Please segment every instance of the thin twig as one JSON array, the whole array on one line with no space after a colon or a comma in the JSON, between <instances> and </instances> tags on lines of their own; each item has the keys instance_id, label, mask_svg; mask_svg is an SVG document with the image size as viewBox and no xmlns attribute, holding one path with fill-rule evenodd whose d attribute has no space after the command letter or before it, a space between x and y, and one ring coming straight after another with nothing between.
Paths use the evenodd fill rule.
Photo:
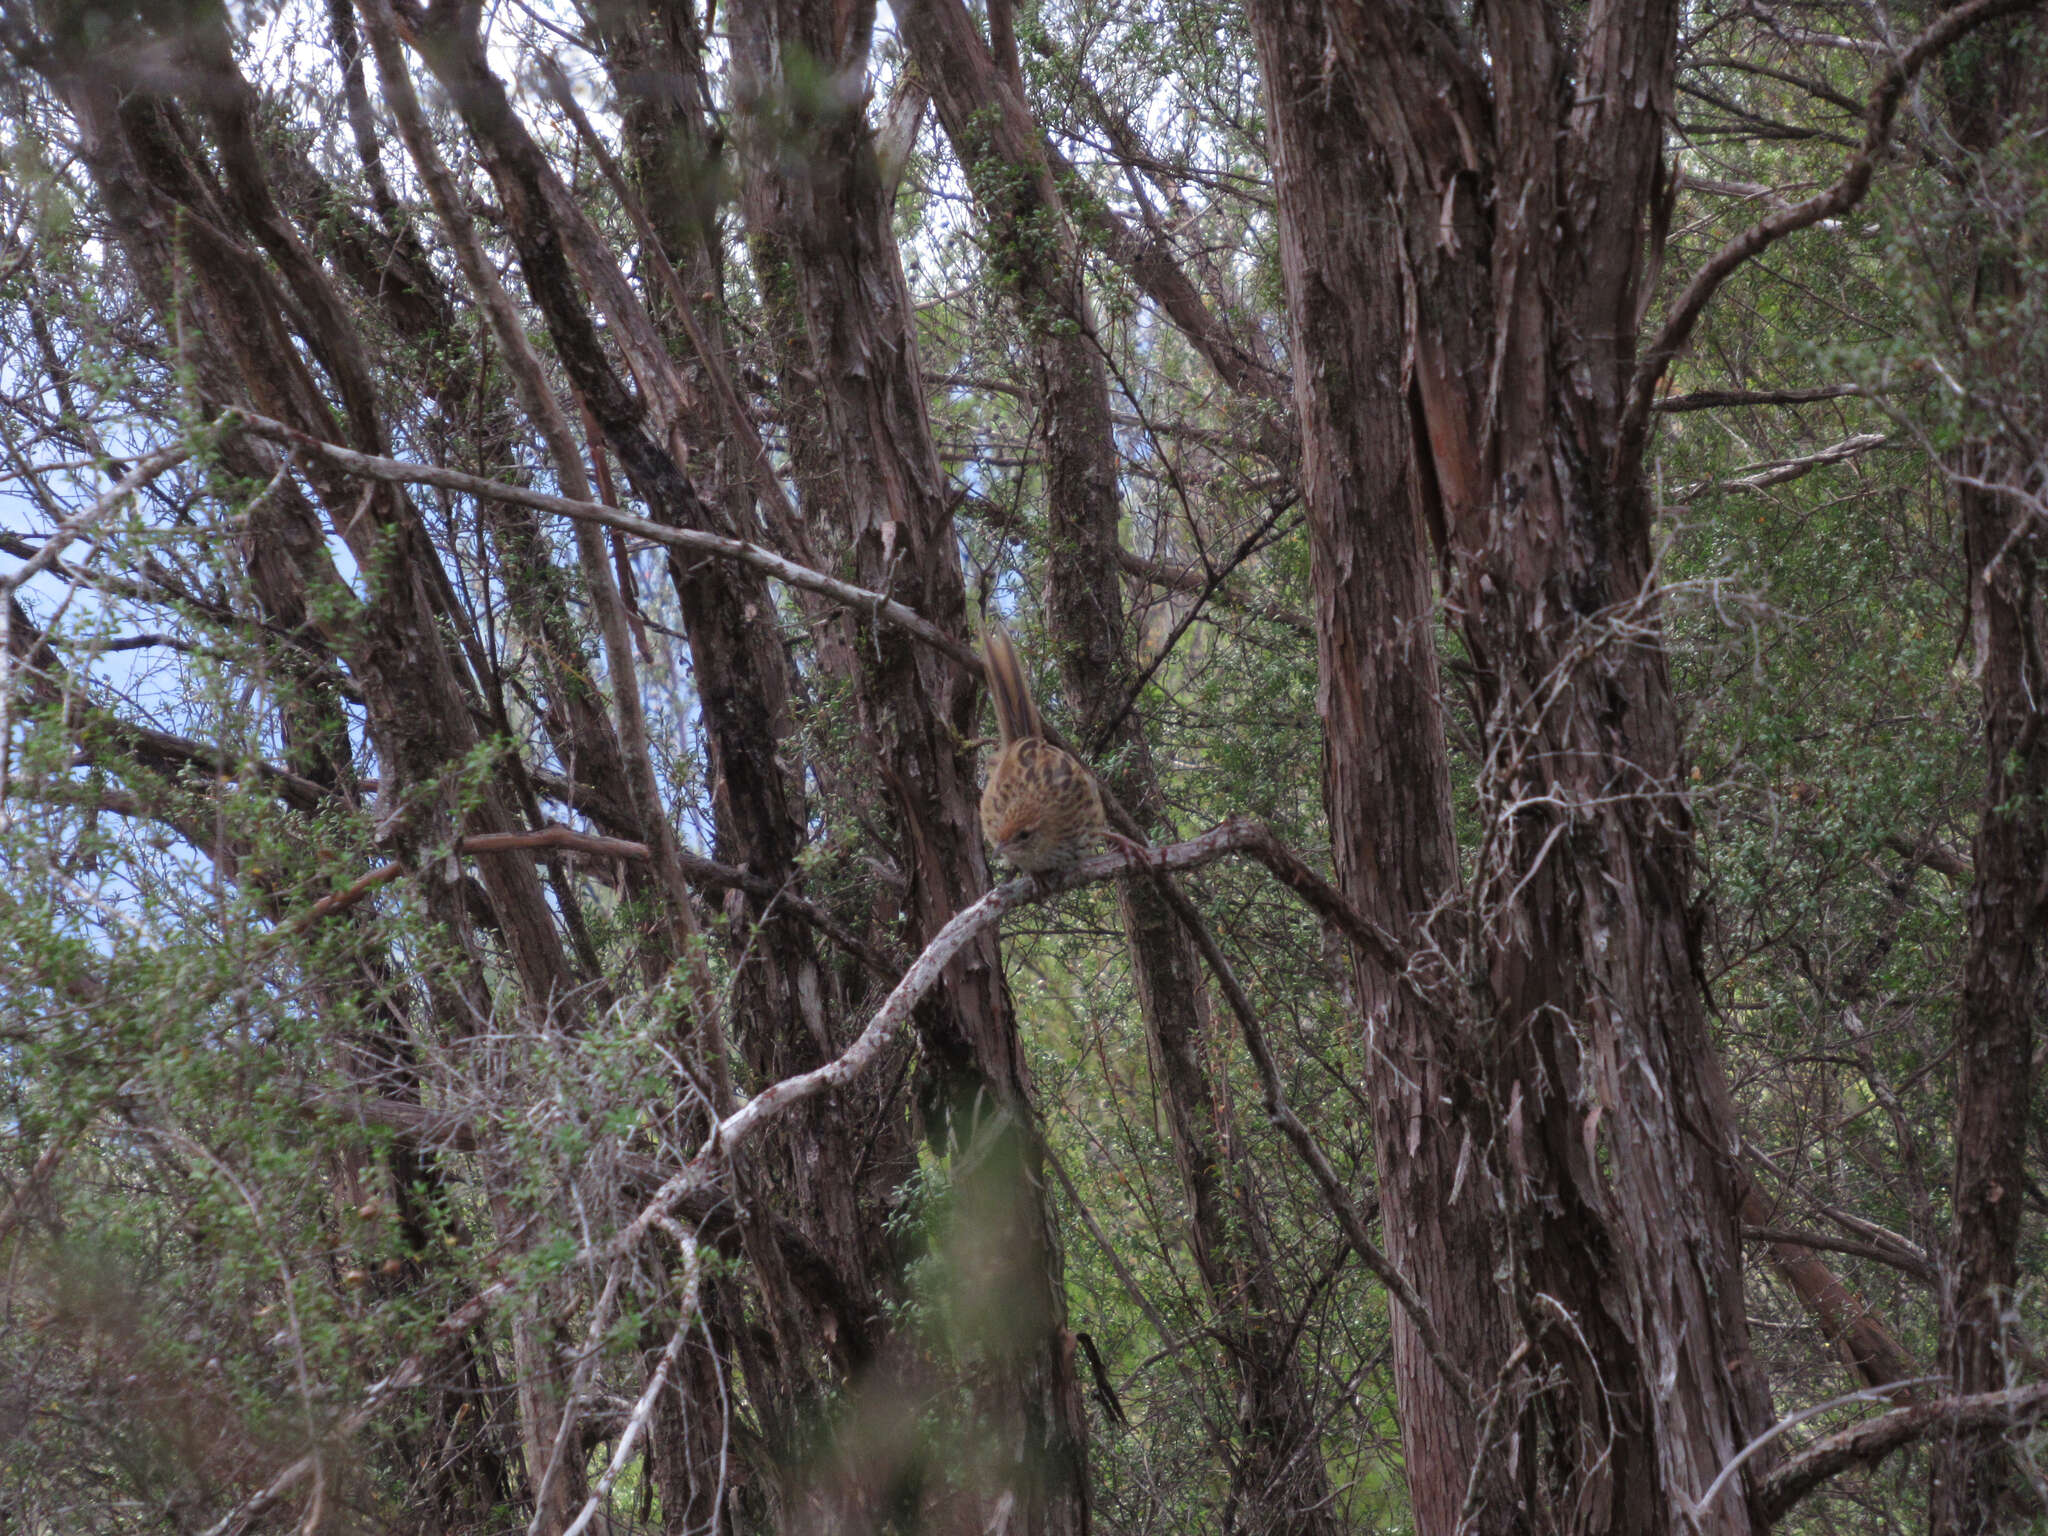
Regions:
<instances>
[{"instance_id":1,"label":"thin twig","mask_svg":"<svg viewBox=\"0 0 2048 1536\"><path fill-rule=\"evenodd\" d=\"M562 1536L580 1536L605 1502L643 1433L696 1316L701 1268L696 1239L685 1235L683 1293L678 1324L620 1435L613 1458L575 1520L566 1529Z\"/></svg>"},{"instance_id":2,"label":"thin twig","mask_svg":"<svg viewBox=\"0 0 2048 1536\"><path fill-rule=\"evenodd\" d=\"M139 462L114 486L83 511L61 523L46 536L35 553L13 572L0 577L0 595L10 594L54 562L65 548L98 521L155 478L190 457L192 450L188 444L178 444L152 453Z\"/></svg>"},{"instance_id":3,"label":"thin twig","mask_svg":"<svg viewBox=\"0 0 2048 1536\"><path fill-rule=\"evenodd\" d=\"M1158 886L1204 957L1238 1023L1260 1079L1268 1116L1286 1137L1310 1171L1354 1252L1403 1308L1431 1360L1446 1383L1470 1411L1478 1411L1478 1401L1471 1382L1449 1354L1427 1304L1406 1276L1371 1242L1362 1217L1328 1159L1287 1099L1277 1064L1267 1044L1257 1012L1208 925L1202 921L1187 897L1162 876Z\"/></svg>"}]
</instances>

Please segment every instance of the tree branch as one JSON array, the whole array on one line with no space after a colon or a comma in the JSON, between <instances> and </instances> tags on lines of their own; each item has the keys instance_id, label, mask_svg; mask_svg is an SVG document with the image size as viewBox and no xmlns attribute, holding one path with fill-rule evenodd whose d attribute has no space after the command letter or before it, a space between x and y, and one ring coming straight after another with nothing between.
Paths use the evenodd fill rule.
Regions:
<instances>
[{"instance_id":1,"label":"tree branch","mask_svg":"<svg viewBox=\"0 0 2048 1536\"><path fill-rule=\"evenodd\" d=\"M1764 1479L1757 1501L1767 1520L1776 1521L1788 1513L1803 1497L1824 1481L1855 1468L1872 1466L1894 1452L1936 1433L1955 1435L1991 1433L2006 1429L2032 1426L2048 1413L2048 1382L2024 1387L1940 1400L1890 1412L1825 1437L1781 1464Z\"/></svg>"},{"instance_id":2,"label":"tree branch","mask_svg":"<svg viewBox=\"0 0 2048 1536\"><path fill-rule=\"evenodd\" d=\"M599 855L641 861L652 856L645 844L584 833L560 826L525 832L478 834L457 839L453 851L470 854L510 852L546 848L562 848ZM331 914L350 908L375 890L409 872L404 862L393 862L366 873L342 890L320 899L279 931L286 936L295 936Z\"/></svg>"},{"instance_id":3,"label":"tree branch","mask_svg":"<svg viewBox=\"0 0 2048 1536\"><path fill-rule=\"evenodd\" d=\"M1477 1411L1478 1401L1472 1383L1450 1355L1426 1302L1406 1276L1369 1240L1364 1220L1325 1154L1287 1100L1278 1066L1266 1042L1257 1012L1214 936L1185 895L1161 874L1157 882L1202 954L1236 1018L1259 1076L1268 1116L1288 1140L1310 1172L1352 1250L1406 1312L1434 1366L1469 1410ZM1261 826L1263 851L1298 862ZM1302 865L1298 873L1315 879Z\"/></svg>"},{"instance_id":4,"label":"tree branch","mask_svg":"<svg viewBox=\"0 0 2048 1536\"><path fill-rule=\"evenodd\" d=\"M671 527L593 502L570 499L445 468L404 462L361 452L318 439L278 421L238 409L222 418L224 428L242 430L315 456L351 475L389 483L423 484L527 507L628 532L657 544L734 561L797 588L813 592L897 626L978 675L982 664L973 649L902 603L810 569L756 544L698 529Z\"/></svg>"},{"instance_id":5,"label":"tree branch","mask_svg":"<svg viewBox=\"0 0 2048 1536\"><path fill-rule=\"evenodd\" d=\"M1094 856L1056 875L1021 877L998 886L949 920L907 970L858 1038L835 1060L767 1087L721 1120L696 1156L655 1191L635 1218L604 1242L592 1244L576 1261L604 1265L630 1252L689 1199L713 1188L733 1150L795 1104L850 1082L874 1065L912 1011L962 949L1007 912L1141 867L1157 874L1200 867L1236 852L1255 858L1327 921L1372 950L1398 973L1407 974L1391 941L1285 847L1264 823L1232 820L1190 841L1153 850L1143 858L1122 852ZM431 1350L475 1326L516 1283L502 1278L481 1289L437 1324L428 1344L371 1387L363 1401L337 1423L331 1441L355 1434L396 1391L419 1383ZM224 1536L281 1502L316 1466L311 1454L296 1460L204 1535ZM1435 1340L1434 1326L1415 1292L1363 1235L1361 1218L1345 1198L1337 1209L1351 1212L1351 1243L1412 1312L1427 1345ZM1439 1347L1431 1351L1449 1381L1470 1391ZM388 879L401 867L394 865L372 873ZM1337 1183L1325 1160L1321 1170L1333 1187ZM1217 974L1236 985L1227 965Z\"/></svg>"},{"instance_id":6,"label":"tree branch","mask_svg":"<svg viewBox=\"0 0 2048 1536\"><path fill-rule=\"evenodd\" d=\"M1807 1249L1837 1252L1871 1261L1899 1271L1926 1285L1938 1284L1938 1273L1930 1266L1914 1262L1909 1256L1877 1244L1858 1242L1808 1230L1745 1224L1742 1234L1746 1240L1774 1245L1791 1245Z\"/></svg>"},{"instance_id":7,"label":"tree branch","mask_svg":"<svg viewBox=\"0 0 2048 1536\"><path fill-rule=\"evenodd\" d=\"M1967 0L1942 16L1889 65L1869 96L1865 111L1866 131L1863 145L1851 156L1836 183L1816 195L1765 217L1723 246L1692 279L1672 307L1664 324L1638 363L1620 438L1624 454L1641 445L1653 407L1655 388L1669 364L1686 343L1707 303L1725 280L1749 260L1789 234L1853 209L1867 192L1878 161L1887 147L1899 100L1926 62L1982 24L2037 7L2042 0Z\"/></svg>"},{"instance_id":8,"label":"tree branch","mask_svg":"<svg viewBox=\"0 0 2048 1536\"><path fill-rule=\"evenodd\" d=\"M1668 503L1682 503L1709 492L1731 493L1759 491L1803 477L1814 469L1850 460L1894 443L1887 434L1871 433L1855 435L1805 456L1743 467L1754 472L1724 480L1712 478L1672 489L1664 498Z\"/></svg>"},{"instance_id":9,"label":"tree branch","mask_svg":"<svg viewBox=\"0 0 2048 1536\"><path fill-rule=\"evenodd\" d=\"M1854 383L1805 389L1765 390L1702 390L1659 398L1654 405L1657 412L1668 414L1736 406L1789 405L1817 402L1836 398L1861 396L1865 391Z\"/></svg>"},{"instance_id":10,"label":"tree branch","mask_svg":"<svg viewBox=\"0 0 2048 1536\"><path fill-rule=\"evenodd\" d=\"M189 445L179 444L150 453L89 507L66 520L48 534L34 553L16 571L0 577L0 594L11 593L57 560L64 548L87 531L93 524L124 502L138 490L191 455Z\"/></svg>"},{"instance_id":11,"label":"tree branch","mask_svg":"<svg viewBox=\"0 0 2048 1536\"><path fill-rule=\"evenodd\" d=\"M581 1536L608 1498L618 1478L628 1464L697 1316L701 1264L695 1238L684 1235L684 1277L679 1319L675 1329L617 1441L613 1457L576 1518L566 1530L563 1536Z\"/></svg>"},{"instance_id":12,"label":"tree branch","mask_svg":"<svg viewBox=\"0 0 2048 1536\"><path fill-rule=\"evenodd\" d=\"M1150 584L1172 591L1205 595L1216 606L1244 613L1288 628L1308 637L1316 634L1312 617L1279 603L1244 596L1227 585L1213 587L1206 573L1194 565L1176 565L1143 556L1120 545L1115 552L1120 569Z\"/></svg>"}]
</instances>

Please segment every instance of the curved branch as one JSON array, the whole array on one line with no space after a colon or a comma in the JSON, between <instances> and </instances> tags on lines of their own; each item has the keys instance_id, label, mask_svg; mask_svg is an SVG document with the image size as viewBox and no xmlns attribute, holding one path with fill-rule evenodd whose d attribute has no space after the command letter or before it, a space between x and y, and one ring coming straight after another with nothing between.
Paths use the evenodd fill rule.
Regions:
<instances>
[{"instance_id":1,"label":"curved branch","mask_svg":"<svg viewBox=\"0 0 2048 1536\"><path fill-rule=\"evenodd\" d=\"M1849 461L1875 450L1898 445L1891 436L1880 432L1855 435L1805 456L1744 468L1756 471L1725 480L1709 479L1674 488L1666 493L1664 499L1671 504L1685 503L1708 492L1729 494L1760 491L1803 477L1815 469Z\"/></svg>"},{"instance_id":2,"label":"curved branch","mask_svg":"<svg viewBox=\"0 0 2048 1536\"><path fill-rule=\"evenodd\" d=\"M2042 0L1968 0L1945 14L1893 60L1871 92L1865 110L1865 139L1834 184L1812 197L1767 216L1721 247L1685 288L1638 364L1620 440L1626 453L1642 442L1654 404L1654 391L1666 368L1688 339L1706 305L1722 283L1742 265L1785 236L1853 209L1867 192L1878 160L1887 147L1899 100L1925 63L1974 29L1990 21L2038 7Z\"/></svg>"},{"instance_id":3,"label":"curved branch","mask_svg":"<svg viewBox=\"0 0 2048 1536\"><path fill-rule=\"evenodd\" d=\"M1931 1286L1938 1283L1938 1275L1932 1266L1917 1263L1895 1250L1872 1243L1858 1242L1808 1230L1745 1223L1741 1234L1746 1241L1841 1253L1860 1258L1897 1270L1923 1285Z\"/></svg>"},{"instance_id":4,"label":"curved branch","mask_svg":"<svg viewBox=\"0 0 2048 1536\"><path fill-rule=\"evenodd\" d=\"M1259 1077L1268 1117L1282 1132L1310 1172L1352 1250L1406 1312L1434 1366L1468 1410L1477 1412L1478 1400L1472 1382L1452 1358L1425 1300L1399 1268L1369 1240L1364 1219L1323 1150L1288 1102L1278 1068L1253 1005L1215 937L1184 894L1161 876L1158 883L1205 959L1237 1020ZM1262 825L1264 837L1259 848L1246 847L1249 852L1282 854L1299 864Z\"/></svg>"},{"instance_id":5,"label":"curved branch","mask_svg":"<svg viewBox=\"0 0 2048 1536\"><path fill-rule=\"evenodd\" d=\"M727 1150L756 1133L767 1120L792 1105L853 1080L877 1059L898 1029L960 951L1010 910L1140 867L1156 875L1198 868L1234 853L1253 857L1319 916L1397 975L1409 974L1407 964L1396 943L1288 849L1265 823L1233 819L1191 840L1136 855L1117 852L1091 857L1058 874L1019 878L1000 885L950 919L915 960L859 1036L839 1057L814 1069L772 1084L724 1119L707 1140L696 1161L701 1164L722 1148Z\"/></svg>"},{"instance_id":6,"label":"curved branch","mask_svg":"<svg viewBox=\"0 0 2048 1536\"><path fill-rule=\"evenodd\" d=\"M962 949L1009 911L1140 867L1157 874L1200 867L1236 852L1255 858L1324 919L1404 973L1392 941L1301 861L1263 823L1233 820L1189 841L1137 855L1119 852L1092 857L1055 876L1027 876L1002 884L953 917L918 956L858 1038L840 1056L818 1068L775 1083L723 1118L698 1154L654 1191L635 1218L607 1239L591 1244L576 1260L605 1264L625 1255L687 1203L715 1188L725 1157L790 1106L854 1079L874 1064L913 1009ZM515 1285L502 1277L481 1288L434 1326L428 1343L368 1389L360 1404L337 1423L334 1439L345 1439L361 1428L396 1393L422 1381L432 1349L474 1327ZM224 1536L280 1502L314 1470L315 1458L310 1454L293 1463L205 1534ZM1420 1309L1421 1300L1382 1257L1374 1267L1401 1299ZM1354 1248L1371 1262L1378 1252L1363 1236L1362 1218L1346 1199L1356 1231L1347 1233ZM1439 1349L1438 1360L1448 1379L1464 1384ZM1417 1310L1417 1324L1433 1338L1434 1328L1426 1311ZM372 874L391 879L402 867L390 864Z\"/></svg>"},{"instance_id":7,"label":"curved branch","mask_svg":"<svg viewBox=\"0 0 2048 1536\"><path fill-rule=\"evenodd\" d=\"M1889 1412L1825 1437L1781 1464L1763 1480L1758 1502L1767 1520L1779 1520L1819 1484L1848 1470L1874 1465L1890 1454L1933 1434L1981 1434L2034 1424L2048 1414L2048 1382L2025 1387L1939 1400Z\"/></svg>"}]
</instances>

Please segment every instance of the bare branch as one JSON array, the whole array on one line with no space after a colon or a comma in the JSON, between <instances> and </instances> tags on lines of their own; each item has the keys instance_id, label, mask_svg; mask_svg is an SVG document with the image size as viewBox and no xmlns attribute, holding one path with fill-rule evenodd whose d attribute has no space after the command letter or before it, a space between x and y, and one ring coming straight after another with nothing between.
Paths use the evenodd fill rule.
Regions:
<instances>
[{"instance_id":1,"label":"bare branch","mask_svg":"<svg viewBox=\"0 0 2048 1536\"><path fill-rule=\"evenodd\" d=\"M1926 63L1956 41L1987 22L2035 8L2042 0L1969 0L1944 14L1890 64L1868 97L1864 144L1850 157L1838 181L1817 195L1767 216L1724 245L1694 277L1675 302L1657 336L1644 351L1637 367L1620 439L1626 452L1642 441L1653 406L1655 386L1689 337L1706 305L1724 281L1750 259L1789 234L1852 210L1867 192L1878 161L1887 147L1899 100Z\"/></svg>"},{"instance_id":2,"label":"bare branch","mask_svg":"<svg viewBox=\"0 0 2048 1536\"><path fill-rule=\"evenodd\" d=\"M646 860L652 853L645 844L583 833L561 826L526 832L478 834L457 839L454 851L462 853L497 853L546 848L561 848L623 859ZM326 917L353 906L375 890L409 872L406 863L395 862L366 873L341 891L322 898L280 930L281 936L295 936Z\"/></svg>"},{"instance_id":3,"label":"bare branch","mask_svg":"<svg viewBox=\"0 0 2048 1536\"><path fill-rule=\"evenodd\" d=\"M527 832L477 834L460 838L457 851L468 853L499 852L546 848L571 850L607 857L644 861L651 857L651 850L643 843L583 833L566 827L549 827Z\"/></svg>"},{"instance_id":4,"label":"bare branch","mask_svg":"<svg viewBox=\"0 0 2048 1536\"><path fill-rule=\"evenodd\" d=\"M1245 597L1235 592L1229 584L1214 586L1208 574L1195 565L1175 565L1145 557L1119 545L1116 551L1117 561L1123 570L1153 585L1184 593L1208 593L1211 601L1218 606L1243 612L1286 627L1304 635L1314 636L1315 626L1311 617L1278 603Z\"/></svg>"},{"instance_id":5,"label":"bare branch","mask_svg":"<svg viewBox=\"0 0 2048 1536\"><path fill-rule=\"evenodd\" d=\"M1779 1520L1818 1485L1848 1470L1874 1465L1894 1452L1934 1434L1956 1435L1983 1434L2032 1426L2048 1413L2048 1382L2024 1387L1940 1400L1896 1410L1825 1437L1782 1463L1764 1479L1757 1501L1767 1519Z\"/></svg>"},{"instance_id":6,"label":"bare branch","mask_svg":"<svg viewBox=\"0 0 2048 1536\"><path fill-rule=\"evenodd\" d=\"M1672 489L1665 497L1666 502L1681 503L1709 493L1734 493L1759 491L1803 477L1814 469L1850 460L1877 449L1897 445L1887 434L1856 434L1806 456L1742 467L1755 473L1739 473L1735 478L1703 480Z\"/></svg>"},{"instance_id":7,"label":"bare branch","mask_svg":"<svg viewBox=\"0 0 2048 1536\"><path fill-rule=\"evenodd\" d=\"M1433 1364L1446 1382L1473 1409L1478 1401L1471 1381L1452 1358L1426 1302L1405 1275L1369 1240L1362 1216L1323 1151L1287 1100L1277 1064L1268 1046L1256 1010L1207 924L1201 921L1188 899L1161 875L1158 883L1203 955L1237 1019L1261 1081L1267 1112L1308 1168L1353 1251L1405 1310ZM1265 829L1264 852L1298 862ZM1302 865L1298 874L1315 879Z\"/></svg>"},{"instance_id":8,"label":"bare branch","mask_svg":"<svg viewBox=\"0 0 2048 1536\"><path fill-rule=\"evenodd\" d=\"M189 457L192 451L189 445L179 444L159 450L145 457L88 508L68 519L53 530L20 568L0 578L0 594L11 593L53 563L68 545L144 486Z\"/></svg>"},{"instance_id":9,"label":"bare branch","mask_svg":"<svg viewBox=\"0 0 2048 1536\"><path fill-rule=\"evenodd\" d=\"M954 916L926 946L856 1040L835 1060L765 1088L722 1120L696 1156L658 1188L631 1222L577 1257L603 1266L628 1253L688 1200L714 1187L731 1152L792 1106L855 1079L874 1065L912 1011L962 949L1011 910L1142 867L1157 875L1200 867L1236 852L1256 858L1321 916L1403 973L1392 942L1316 875L1262 823L1232 820L1190 841L1154 850L1142 858L1121 851L1092 857L1056 875L1022 877L999 886ZM344 1439L362 1427L395 1392L419 1383L432 1350L476 1325L517 1283L507 1277L482 1288L435 1326L430 1342L372 1387L360 1405L339 1421L329 1440ZM1315 1167L1354 1247L1410 1312L1445 1377L1469 1396L1470 1388L1437 1342L1434 1326L1414 1289L1365 1237L1362 1218L1311 1141ZM279 1503L316 1468L311 1454L295 1461L204 1535L225 1536ZM403 870L392 864L372 873L382 884ZM1238 984L1225 961L1217 974L1228 988ZM420 1131L441 1124L422 1115ZM1234 1004L1250 1008L1239 986ZM451 1141L461 1130L451 1122L446 1128ZM1282 1097L1273 1101L1292 1120Z\"/></svg>"},{"instance_id":10,"label":"bare branch","mask_svg":"<svg viewBox=\"0 0 2048 1536\"><path fill-rule=\"evenodd\" d=\"M1745 1225L1742 1232L1745 1239L1774 1245L1785 1244L1808 1249L1837 1252L1866 1259L1898 1270L1927 1285L1936 1283L1939 1275L1932 1267L1916 1263L1895 1249L1831 1236L1807 1230L1760 1225Z\"/></svg>"},{"instance_id":11,"label":"bare branch","mask_svg":"<svg viewBox=\"0 0 2048 1536\"><path fill-rule=\"evenodd\" d=\"M580 1536L592 1521L631 1458L696 1317L701 1265L695 1238L684 1237L684 1277L679 1320L672 1335L618 1439L613 1458L574 1521L567 1528L562 1536Z\"/></svg>"},{"instance_id":12,"label":"bare branch","mask_svg":"<svg viewBox=\"0 0 2048 1536\"><path fill-rule=\"evenodd\" d=\"M1927 1377L1893 1383L1848 1394L1817 1404L1782 1419L1754 1437L1742 1450L1724 1465L1694 1507L1695 1516L1705 1516L1710 1513L1722 1489L1728 1486L1740 1468L1779 1436L1819 1415L1853 1403L1865 1401L1883 1401L1894 1394L1939 1378Z\"/></svg>"},{"instance_id":13,"label":"bare branch","mask_svg":"<svg viewBox=\"0 0 2048 1536\"><path fill-rule=\"evenodd\" d=\"M852 1081L874 1063L914 1008L961 950L1010 910L1131 870L1139 859L1119 851L1087 859L1058 874L1019 878L999 886L949 920L914 962L856 1040L834 1061L771 1085L723 1120L706 1142L692 1167L754 1135L769 1118L804 1100ZM1233 819L1189 841L1149 851L1141 866L1155 875L1197 868L1234 853L1255 858L1320 917L1398 976L1411 973L1399 946L1302 861L1263 823ZM661 1212L655 1209L685 1187L672 1179L633 1226L642 1230Z\"/></svg>"},{"instance_id":14,"label":"bare branch","mask_svg":"<svg viewBox=\"0 0 2048 1536\"><path fill-rule=\"evenodd\" d=\"M883 595L825 575L747 541L695 529L671 527L596 503L557 496L441 467L414 464L360 452L322 440L277 421L238 409L224 417L222 424L299 449L358 477L391 483L432 485L466 494L526 506L630 533L657 544L735 561L794 587L810 591L898 626L978 676L981 663L972 648L905 605Z\"/></svg>"},{"instance_id":15,"label":"bare branch","mask_svg":"<svg viewBox=\"0 0 2048 1536\"><path fill-rule=\"evenodd\" d=\"M1862 396L1865 392L1860 385L1842 384L1806 389L1765 390L1703 390L1659 398L1654 407L1660 413L1672 414L1724 407L1803 404L1838 398Z\"/></svg>"}]
</instances>

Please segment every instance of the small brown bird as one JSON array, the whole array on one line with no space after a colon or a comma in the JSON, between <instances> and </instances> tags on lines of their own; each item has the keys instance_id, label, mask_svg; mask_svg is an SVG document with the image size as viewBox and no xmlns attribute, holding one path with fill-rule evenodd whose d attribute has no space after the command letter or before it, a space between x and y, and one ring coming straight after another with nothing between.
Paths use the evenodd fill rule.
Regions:
<instances>
[{"instance_id":1,"label":"small brown bird","mask_svg":"<svg viewBox=\"0 0 2048 1536\"><path fill-rule=\"evenodd\" d=\"M1145 853L1143 846L1108 829L1095 777L1076 757L1047 741L1019 658L1005 630L992 624L984 634L984 668L996 711L1001 747L990 769L979 810L984 834L1004 859L1026 873L1056 872L1080 861L1095 840L1107 840L1136 853Z\"/></svg>"}]
</instances>

